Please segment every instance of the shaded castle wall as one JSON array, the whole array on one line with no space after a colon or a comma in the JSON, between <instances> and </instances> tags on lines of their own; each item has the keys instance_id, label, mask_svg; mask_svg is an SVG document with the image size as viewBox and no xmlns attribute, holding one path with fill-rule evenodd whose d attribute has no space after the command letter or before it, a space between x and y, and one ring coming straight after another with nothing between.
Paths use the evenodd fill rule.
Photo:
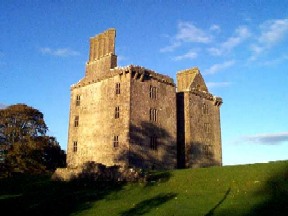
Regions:
<instances>
[{"instance_id":1,"label":"shaded castle wall","mask_svg":"<svg viewBox=\"0 0 288 216\"><path fill-rule=\"evenodd\" d=\"M177 127L178 167L202 167L218 165L222 165L221 133L220 122L220 106L222 102L221 98L218 98L209 93L204 81L197 67L189 70L184 71L177 74L178 87L177 98Z\"/></svg>"},{"instance_id":2,"label":"shaded castle wall","mask_svg":"<svg viewBox=\"0 0 288 216\"><path fill-rule=\"evenodd\" d=\"M130 109L130 84L129 77L125 77L124 75L118 75L107 79L80 87L72 88L71 91L71 105L70 110L69 133L68 145L67 162L68 166L77 166L88 161L94 161L108 165L121 164L126 163L126 161L120 160L118 156L120 152L125 152L128 148L129 119ZM116 83L120 83L121 94L115 94ZM119 107L120 114L119 118L115 118L115 107ZM114 148L114 137L118 135L118 146ZM75 127L75 117L79 115L79 123L78 127ZM76 105L77 96L80 96L80 105ZM77 142L77 151L74 150L74 142Z\"/></svg>"},{"instance_id":3,"label":"shaded castle wall","mask_svg":"<svg viewBox=\"0 0 288 216\"><path fill-rule=\"evenodd\" d=\"M132 73L131 88L131 111L130 134L130 164L139 167L161 169L171 169L176 168L176 100L175 87L174 83L167 83L162 81L160 75L147 74L143 75L144 71L140 72L135 71Z\"/></svg>"}]
</instances>

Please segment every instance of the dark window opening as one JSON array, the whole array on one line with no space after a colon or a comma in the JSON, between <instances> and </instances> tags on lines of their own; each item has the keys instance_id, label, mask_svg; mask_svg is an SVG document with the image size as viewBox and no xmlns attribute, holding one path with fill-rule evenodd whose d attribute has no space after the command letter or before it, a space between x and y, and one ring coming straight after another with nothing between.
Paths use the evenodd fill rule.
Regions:
<instances>
[{"instance_id":1,"label":"dark window opening","mask_svg":"<svg viewBox=\"0 0 288 216\"><path fill-rule=\"evenodd\" d=\"M204 103L202 109L202 113L206 115L208 114L208 105Z\"/></svg>"},{"instance_id":2,"label":"dark window opening","mask_svg":"<svg viewBox=\"0 0 288 216\"><path fill-rule=\"evenodd\" d=\"M119 146L119 136L114 136L113 143L113 147L115 148Z\"/></svg>"},{"instance_id":3,"label":"dark window opening","mask_svg":"<svg viewBox=\"0 0 288 216\"><path fill-rule=\"evenodd\" d=\"M149 116L150 120L151 121L157 122L158 116L158 114L157 109L152 109L154 108L150 109L150 118Z\"/></svg>"},{"instance_id":4,"label":"dark window opening","mask_svg":"<svg viewBox=\"0 0 288 216\"><path fill-rule=\"evenodd\" d=\"M77 152L77 143L78 145L77 141L74 141L73 144L73 152Z\"/></svg>"},{"instance_id":5,"label":"dark window opening","mask_svg":"<svg viewBox=\"0 0 288 216\"><path fill-rule=\"evenodd\" d=\"M120 109L118 105L116 108L115 106L115 119L118 119L120 116Z\"/></svg>"},{"instance_id":6,"label":"dark window opening","mask_svg":"<svg viewBox=\"0 0 288 216\"><path fill-rule=\"evenodd\" d=\"M116 94L120 94L120 83L116 83L116 88L115 92Z\"/></svg>"},{"instance_id":7,"label":"dark window opening","mask_svg":"<svg viewBox=\"0 0 288 216\"><path fill-rule=\"evenodd\" d=\"M207 133L211 133L211 127L210 123L204 123L204 131Z\"/></svg>"},{"instance_id":8,"label":"dark window opening","mask_svg":"<svg viewBox=\"0 0 288 216\"><path fill-rule=\"evenodd\" d=\"M150 86L150 98L153 99L157 99L157 88L156 87Z\"/></svg>"},{"instance_id":9,"label":"dark window opening","mask_svg":"<svg viewBox=\"0 0 288 216\"><path fill-rule=\"evenodd\" d=\"M74 127L78 127L79 125L79 116L75 116L74 123Z\"/></svg>"},{"instance_id":10,"label":"dark window opening","mask_svg":"<svg viewBox=\"0 0 288 216\"><path fill-rule=\"evenodd\" d=\"M76 106L80 106L80 99L81 99L79 94L78 96L77 94L76 99Z\"/></svg>"},{"instance_id":11,"label":"dark window opening","mask_svg":"<svg viewBox=\"0 0 288 216\"><path fill-rule=\"evenodd\" d=\"M151 138L150 136L150 147L151 149L156 151L158 147L157 138L156 136L152 136Z\"/></svg>"}]
</instances>

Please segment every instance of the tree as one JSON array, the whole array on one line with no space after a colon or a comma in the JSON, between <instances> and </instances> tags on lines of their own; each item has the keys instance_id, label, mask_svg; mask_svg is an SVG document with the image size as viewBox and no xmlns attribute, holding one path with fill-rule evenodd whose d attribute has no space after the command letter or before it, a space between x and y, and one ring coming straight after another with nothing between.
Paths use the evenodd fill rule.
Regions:
<instances>
[{"instance_id":1,"label":"tree","mask_svg":"<svg viewBox=\"0 0 288 216\"><path fill-rule=\"evenodd\" d=\"M51 137L46 135L48 128L44 120L44 115L38 110L24 104L18 104L9 106L4 109L0 110L0 152L2 150L2 165L2 169L4 169L8 172L40 173L53 171L58 167L64 167L66 158L63 150L61 150L60 146L55 137Z\"/></svg>"}]
</instances>

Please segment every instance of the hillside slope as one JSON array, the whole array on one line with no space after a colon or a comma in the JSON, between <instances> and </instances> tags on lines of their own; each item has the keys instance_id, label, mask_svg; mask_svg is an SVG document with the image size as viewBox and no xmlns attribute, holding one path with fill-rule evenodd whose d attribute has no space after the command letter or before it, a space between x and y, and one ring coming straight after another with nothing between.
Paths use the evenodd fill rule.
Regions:
<instances>
[{"instance_id":1,"label":"hillside slope","mask_svg":"<svg viewBox=\"0 0 288 216\"><path fill-rule=\"evenodd\" d=\"M155 173L154 180L147 184L131 184L124 186L121 190L111 193L100 200L91 204L89 209L73 214L76 215L120 215L124 216L145 215L161 215L165 216L174 215L180 216L187 215L271 215L287 215L288 209L288 161L267 163L265 164L259 164L192 169L177 170L170 172Z\"/></svg>"}]
</instances>

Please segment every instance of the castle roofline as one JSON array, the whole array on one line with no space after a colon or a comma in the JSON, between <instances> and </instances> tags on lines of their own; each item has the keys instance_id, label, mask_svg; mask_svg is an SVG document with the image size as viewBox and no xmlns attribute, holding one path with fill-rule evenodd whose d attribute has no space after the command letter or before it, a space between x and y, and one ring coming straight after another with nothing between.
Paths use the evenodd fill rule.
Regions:
<instances>
[{"instance_id":1,"label":"castle roofline","mask_svg":"<svg viewBox=\"0 0 288 216\"><path fill-rule=\"evenodd\" d=\"M142 66L130 65L127 66L115 67L109 70L110 73L107 73L103 76L99 78L92 79L88 79L85 77L77 82L76 84L71 85L71 88L76 88L81 87L107 79L111 78L118 75L129 73L134 74L134 76L138 76L140 79L144 79L145 76L156 80L160 82L165 83L168 85L172 85L172 86L176 87L176 84L175 84L173 79L167 75L162 75L164 74L157 73L154 71L146 68Z\"/></svg>"},{"instance_id":2,"label":"castle roofline","mask_svg":"<svg viewBox=\"0 0 288 216\"><path fill-rule=\"evenodd\" d=\"M177 74L185 73L189 72L192 73L196 73L194 74L199 73L200 73L200 71L198 67L193 67L191 68L182 70L177 72Z\"/></svg>"},{"instance_id":3,"label":"castle roofline","mask_svg":"<svg viewBox=\"0 0 288 216\"><path fill-rule=\"evenodd\" d=\"M124 72L129 72L129 71L138 73L140 75L147 75L151 78L153 78L161 82L163 82L171 85L176 86L173 79L167 75L164 75L156 72L150 69L148 69L142 66L134 65L127 65L129 66L117 67L109 70L111 71L118 71L118 74L122 74Z\"/></svg>"}]
</instances>

